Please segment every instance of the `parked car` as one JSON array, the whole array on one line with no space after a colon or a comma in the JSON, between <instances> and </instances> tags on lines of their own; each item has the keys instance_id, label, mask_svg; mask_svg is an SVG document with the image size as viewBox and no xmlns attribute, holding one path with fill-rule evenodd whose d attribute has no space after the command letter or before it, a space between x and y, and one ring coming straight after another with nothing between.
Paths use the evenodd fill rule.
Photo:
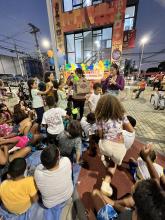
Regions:
<instances>
[{"instance_id":1,"label":"parked car","mask_svg":"<svg viewBox=\"0 0 165 220\"><path fill-rule=\"evenodd\" d=\"M20 75L10 74L0 74L0 79L2 79L4 83L5 86L17 87L19 83L23 80L25 79Z\"/></svg>"}]
</instances>

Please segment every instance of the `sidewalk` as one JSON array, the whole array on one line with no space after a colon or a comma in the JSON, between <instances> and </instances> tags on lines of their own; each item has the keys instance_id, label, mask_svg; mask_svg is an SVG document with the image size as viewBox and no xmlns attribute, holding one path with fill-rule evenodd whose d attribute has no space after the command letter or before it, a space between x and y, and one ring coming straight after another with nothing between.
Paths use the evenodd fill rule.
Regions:
<instances>
[{"instance_id":1,"label":"sidewalk","mask_svg":"<svg viewBox=\"0 0 165 220\"><path fill-rule=\"evenodd\" d=\"M147 88L143 95L138 99L131 99L131 97L127 97L127 99L123 101L122 102L128 114L132 116L137 120L136 131L136 138L142 142L143 143L149 142L153 142L155 149L162 154L165 155L165 110L154 110L153 106L149 102L152 91L151 88Z\"/></svg>"}]
</instances>

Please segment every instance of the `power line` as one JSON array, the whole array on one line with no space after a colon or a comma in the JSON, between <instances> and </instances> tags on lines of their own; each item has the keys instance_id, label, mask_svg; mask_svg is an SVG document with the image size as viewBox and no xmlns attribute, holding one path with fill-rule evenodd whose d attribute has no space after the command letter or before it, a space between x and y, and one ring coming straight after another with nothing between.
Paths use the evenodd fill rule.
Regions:
<instances>
[{"instance_id":1,"label":"power line","mask_svg":"<svg viewBox=\"0 0 165 220\"><path fill-rule=\"evenodd\" d=\"M6 47L5 47L2 45L0 45L0 49L5 50L12 53L18 53L24 55L30 56L30 54L22 51L10 48Z\"/></svg>"},{"instance_id":2,"label":"power line","mask_svg":"<svg viewBox=\"0 0 165 220\"><path fill-rule=\"evenodd\" d=\"M0 42L5 44L12 45L15 47L15 46L23 49L33 51L31 50L30 49L19 44L16 44L16 41L19 42L23 43L27 45L27 44L32 43L27 41L17 39L13 37L17 36L17 35L22 33L23 34L29 32L29 30L28 32L26 28L26 31L22 32L23 31L19 32L18 32L11 36L7 36L3 34L0 34L0 36L3 36L4 38L5 39L0 39ZM13 43L9 42L9 40L11 40L15 42Z\"/></svg>"},{"instance_id":3,"label":"power line","mask_svg":"<svg viewBox=\"0 0 165 220\"><path fill-rule=\"evenodd\" d=\"M18 44L15 45L18 47L26 50L33 51L33 50ZM14 46L14 43L8 42L2 42L0 43L7 44L7 46L10 45ZM3 46L3 45L2 44L2 46Z\"/></svg>"},{"instance_id":4,"label":"power line","mask_svg":"<svg viewBox=\"0 0 165 220\"><path fill-rule=\"evenodd\" d=\"M144 55L148 55L147 54L149 55L150 54L160 55L158 54L164 54L165 53L165 49L163 50L160 52L161 51L157 52L145 52ZM142 53L138 53L134 52L136 53L123 53L123 56L138 56ZM143 59L149 58L147 57Z\"/></svg>"},{"instance_id":5,"label":"power line","mask_svg":"<svg viewBox=\"0 0 165 220\"><path fill-rule=\"evenodd\" d=\"M162 53L165 53L165 49L164 49L160 51L156 53L155 53L152 55L144 58L143 60L145 60L152 57L156 56Z\"/></svg>"},{"instance_id":6,"label":"power line","mask_svg":"<svg viewBox=\"0 0 165 220\"><path fill-rule=\"evenodd\" d=\"M0 36L4 37L4 39L0 39L0 42L5 42L10 40L14 40L18 42L23 42L21 43L29 44L30 42L31 41L20 40L15 38L15 36L16 36L21 33L24 34L29 32L29 30L25 29L27 30L23 32L19 32L12 36L7 36L3 34L0 34Z\"/></svg>"}]
</instances>

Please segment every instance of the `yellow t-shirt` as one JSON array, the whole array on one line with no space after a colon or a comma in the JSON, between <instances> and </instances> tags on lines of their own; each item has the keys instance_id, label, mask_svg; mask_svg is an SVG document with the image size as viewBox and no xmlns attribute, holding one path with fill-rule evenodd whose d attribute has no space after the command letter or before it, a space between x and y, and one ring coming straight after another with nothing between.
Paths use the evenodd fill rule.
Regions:
<instances>
[{"instance_id":1,"label":"yellow t-shirt","mask_svg":"<svg viewBox=\"0 0 165 220\"><path fill-rule=\"evenodd\" d=\"M25 178L18 180L5 180L0 186L0 198L3 203L3 204L8 211L15 214L21 214L27 211L31 206L31 200L30 198L36 195L37 191L34 181L34 178L32 177L25 177Z\"/></svg>"}]
</instances>

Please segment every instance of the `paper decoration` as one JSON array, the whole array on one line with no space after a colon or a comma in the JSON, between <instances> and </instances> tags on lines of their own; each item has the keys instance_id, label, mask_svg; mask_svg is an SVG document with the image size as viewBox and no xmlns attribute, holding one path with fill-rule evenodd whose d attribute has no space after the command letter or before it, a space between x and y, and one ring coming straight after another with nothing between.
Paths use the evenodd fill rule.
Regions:
<instances>
[{"instance_id":1,"label":"paper decoration","mask_svg":"<svg viewBox=\"0 0 165 220\"><path fill-rule=\"evenodd\" d=\"M85 64L81 64L82 70L85 71L86 69L86 65Z\"/></svg>"},{"instance_id":2,"label":"paper decoration","mask_svg":"<svg viewBox=\"0 0 165 220\"><path fill-rule=\"evenodd\" d=\"M100 71L104 71L104 64L102 60L100 60L98 64L98 68Z\"/></svg>"},{"instance_id":3,"label":"paper decoration","mask_svg":"<svg viewBox=\"0 0 165 220\"><path fill-rule=\"evenodd\" d=\"M85 64L84 63L80 64L66 64L65 66L65 70L68 71L74 71L77 69L75 68L80 68L84 71L89 71L96 70L103 71L107 70L106 71L110 69L110 64L111 66L110 60L106 59L108 60L101 60L98 62L94 64L92 64L88 66Z\"/></svg>"},{"instance_id":4,"label":"paper decoration","mask_svg":"<svg viewBox=\"0 0 165 220\"><path fill-rule=\"evenodd\" d=\"M53 57L53 51L52 50L48 50L47 53L48 57L51 57L49 58Z\"/></svg>"},{"instance_id":5,"label":"paper decoration","mask_svg":"<svg viewBox=\"0 0 165 220\"><path fill-rule=\"evenodd\" d=\"M70 71L71 69L71 65L70 64L66 64L65 66L65 70Z\"/></svg>"},{"instance_id":6,"label":"paper decoration","mask_svg":"<svg viewBox=\"0 0 165 220\"><path fill-rule=\"evenodd\" d=\"M93 70L94 69L94 65L92 63L89 67L88 65L88 70Z\"/></svg>"},{"instance_id":7,"label":"paper decoration","mask_svg":"<svg viewBox=\"0 0 165 220\"><path fill-rule=\"evenodd\" d=\"M82 68L80 64L77 64L77 68L81 68L80 69Z\"/></svg>"},{"instance_id":8,"label":"paper decoration","mask_svg":"<svg viewBox=\"0 0 165 220\"><path fill-rule=\"evenodd\" d=\"M76 70L76 65L75 64L71 64L71 70L74 71Z\"/></svg>"},{"instance_id":9,"label":"paper decoration","mask_svg":"<svg viewBox=\"0 0 165 220\"><path fill-rule=\"evenodd\" d=\"M80 79L79 78L75 73L74 77L74 81L76 82Z\"/></svg>"}]
</instances>

